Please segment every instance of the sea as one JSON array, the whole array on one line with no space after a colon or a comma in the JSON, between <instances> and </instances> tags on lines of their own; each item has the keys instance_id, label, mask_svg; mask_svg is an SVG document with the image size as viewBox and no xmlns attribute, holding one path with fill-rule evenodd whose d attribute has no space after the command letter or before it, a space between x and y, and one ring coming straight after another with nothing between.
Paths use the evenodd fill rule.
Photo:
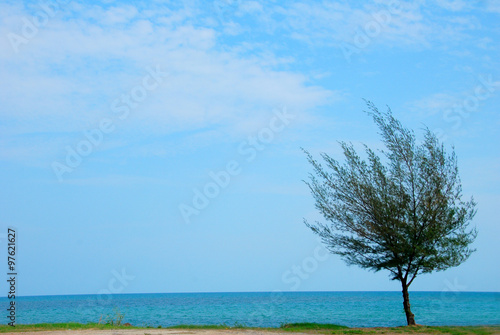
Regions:
<instances>
[{"instance_id":1,"label":"sea","mask_svg":"<svg viewBox=\"0 0 500 335\"><path fill-rule=\"evenodd\" d=\"M277 327L283 324L301 322L331 323L353 327L389 327L406 325L401 292L260 292L246 293L176 293L154 294L77 295L39 296L16 297L16 324L77 322L86 323L109 319L116 320L118 315L124 316L121 322L139 326L163 327L184 324L195 325L224 324L228 326ZM500 292L411 292L411 307L418 324L433 325L500 325ZM8 324L7 309L9 301L5 296L0 299L3 312L2 324Z\"/></svg>"}]
</instances>

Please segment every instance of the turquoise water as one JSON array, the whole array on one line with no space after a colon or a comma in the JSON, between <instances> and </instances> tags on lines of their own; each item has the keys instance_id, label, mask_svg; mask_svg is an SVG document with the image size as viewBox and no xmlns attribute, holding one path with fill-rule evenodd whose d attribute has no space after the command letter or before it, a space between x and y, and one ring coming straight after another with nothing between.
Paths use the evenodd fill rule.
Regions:
<instances>
[{"instance_id":1,"label":"turquoise water","mask_svg":"<svg viewBox=\"0 0 500 335\"><path fill-rule=\"evenodd\" d=\"M282 323L299 322L333 323L351 326L399 326L405 324L405 317L402 306L402 297L400 292L288 292L284 293L203 293L157 294L86 295L17 297L17 324L52 322L98 322L100 315L113 314L114 307L124 314L124 322L129 322L134 325L165 326L181 324L243 324L249 326L278 326ZM411 292L411 306L416 318L417 323L429 325L489 325L500 324L500 293L440 292ZM2 305L7 306L8 302L7 298L0 298ZM6 318L2 317L2 323L7 324Z\"/></svg>"}]
</instances>

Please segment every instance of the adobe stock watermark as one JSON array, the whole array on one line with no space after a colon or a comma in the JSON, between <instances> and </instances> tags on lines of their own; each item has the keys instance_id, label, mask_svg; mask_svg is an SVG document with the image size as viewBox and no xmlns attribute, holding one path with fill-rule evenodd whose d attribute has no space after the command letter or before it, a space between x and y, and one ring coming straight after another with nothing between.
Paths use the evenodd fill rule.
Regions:
<instances>
[{"instance_id":1,"label":"adobe stock watermark","mask_svg":"<svg viewBox=\"0 0 500 335\"><path fill-rule=\"evenodd\" d=\"M38 9L30 18L26 17L21 17L22 24L19 33L10 32L6 34L11 46L15 53L19 53L21 45L26 45L38 35L40 30L48 24L51 18L53 18L61 8L60 6L68 4L69 0L54 0L50 1L44 1L37 4Z\"/></svg>"},{"instance_id":2,"label":"adobe stock watermark","mask_svg":"<svg viewBox=\"0 0 500 335\"><path fill-rule=\"evenodd\" d=\"M463 120L466 119L474 113L479 112L480 102L489 99L500 86L500 81L494 81L491 74L488 76L479 76L478 78L479 84L477 84L470 94L468 94L465 98L444 111L442 117L445 122L452 123L451 129L458 130L463 123ZM434 132L438 139L443 142L446 141L448 137L445 130L441 128L435 128Z\"/></svg>"},{"instance_id":3,"label":"adobe stock watermark","mask_svg":"<svg viewBox=\"0 0 500 335\"><path fill-rule=\"evenodd\" d=\"M302 261L299 265L294 264L291 268L283 273L282 278L282 282L286 284L292 284L290 288L291 291L297 291L303 281L308 279L312 273L314 273L318 268L320 263L325 262L330 256L330 254L321 243L314 250L312 255L305 258Z\"/></svg>"},{"instance_id":4,"label":"adobe stock watermark","mask_svg":"<svg viewBox=\"0 0 500 335\"><path fill-rule=\"evenodd\" d=\"M320 240L319 243L314 249L311 255L304 258L298 265L294 264L282 274L281 279L282 283L289 285L289 291L297 291L305 280L309 279L312 274L318 270L320 263L323 263L329 259L331 255L321 242ZM263 325L264 319L270 319L275 314L277 306L281 305L284 301L283 291L279 290L273 290L271 294L271 303L265 307L259 306L248 316L248 320L259 325Z\"/></svg>"},{"instance_id":5,"label":"adobe stock watermark","mask_svg":"<svg viewBox=\"0 0 500 335\"><path fill-rule=\"evenodd\" d=\"M151 92L158 88L163 81L163 78L167 77L168 73L162 72L158 65L156 68L146 67L147 74L142 78L141 84L135 86L126 93L123 94L111 103L110 108L113 114L115 114L115 119L111 118L105 118L101 119L97 127L93 129L86 130L83 134L84 138L74 145L65 147L66 153L64 161L53 161L51 165L53 171L59 182L63 182L65 175L72 172L81 165L85 157L93 153L95 149L103 143L105 136L110 134L115 131L118 122L126 120L129 116L131 111L138 108L139 104L145 100Z\"/></svg>"},{"instance_id":6,"label":"adobe stock watermark","mask_svg":"<svg viewBox=\"0 0 500 335\"><path fill-rule=\"evenodd\" d=\"M398 0L391 0L386 5L387 9L381 10L371 15L372 19L367 22L361 27L357 31L352 38L352 43L343 42L339 46L346 60L350 63L352 55L361 53L363 49L367 48L371 43L372 45L374 39L378 37L382 32L385 29L389 26L393 19L393 15L398 15L401 11L400 7L402 3Z\"/></svg>"},{"instance_id":7,"label":"adobe stock watermark","mask_svg":"<svg viewBox=\"0 0 500 335\"><path fill-rule=\"evenodd\" d=\"M191 218L200 214L210 203L215 198L221 193L221 191L227 188L233 178L238 175L243 171L243 163L249 163L255 160L259 153L263 151L275 138L276 134L282 132L290 123L296 117L292 114L288 113L286 107L282 107L281 109L273 111L274 116L269 120L268 125L254 135L250 136L238 146L237 153L243 158L243 162L236 160L232 160L227 163L224 169L215 172L213 171L209 172L209 181L205 183L202 187L193 189L193 196L190 204L180 203L178 208L185 224L191 223Z\"/></svg>"},{"instance_id":8,"label":"adobe stock watermark","mask_svg":"<svg viewBox=\"0 0 500 335\"><path fill-rule=\"evenodd\" d=\"M453 278L453 282L447 279L443 280L443 288L440 293L438 300L433 303L429 308L428 319L426 322L438 322L442 319L444 315L455 312L456 301L459 297L459 295L467 289L467 286L460 284L457 277Z\"/></svg>"},{"instance_id":9,"label":"adobe stock watermark","mask_svg":"<svg viewBox=\"0 0 500 335\"><path fill-rule=\"evenodd\" d=\"M103 313L103 309L111 304L113 300L113 294L119 294L123 292L136 277L136 276L127 274L125 268L122 268L120 272L114 269L111 272L112 277L108 281L106 288L100 289L97 293L97 297L93 298L87 298L84 303L80 304L77 309L77 313L80 315L89 314L89 310L94 317L98 317ZM93 322L95 320L88 320Z\"/></svg>"}]
</instances>

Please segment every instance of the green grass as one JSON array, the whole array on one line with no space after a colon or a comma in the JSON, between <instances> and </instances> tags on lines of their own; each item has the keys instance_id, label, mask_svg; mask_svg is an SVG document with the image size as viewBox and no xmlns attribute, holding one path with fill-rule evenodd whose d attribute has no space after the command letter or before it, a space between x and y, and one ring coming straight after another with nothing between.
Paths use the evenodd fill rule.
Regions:
<instances>
[{"instance_id":1,"label":"green grass","mask_svg":"<svg viewBox=\"0 0 500 335\"><path fill-rule=\"evenodd\" d=\"M382 334L387 333L408 334L412 334L419 335L417 334L444 335L487 335L500 334L500 326L413 326L411 327L401 327L379 328L361 328L337 331L333 331L332 334Z\"/></svg>"},{"instance_id":2,"label":"green grass","mask_svg":"<svg viewBox=\"0 0 500 335\"><path fill-rule=\"evenodd\" d=\"M139 327L119 326L106 324L90 323L84 324L69 322L71 323L47 323L35 324L17 325L14 327L7 325L0 325L0 333L11 332L41 331L62 330L66 330L70 329L73 330L96 329L106 329L129 328L137 328Z\"/></svg>"},{"instance_id":3,"label":"green grass","mask_svg":"<svg viewBox=\"0 0 500 335\"><path fill-rule=\"evenodd\" d=\"M461 335L469 335L467 334L481 335L500 334L500 327L485 327L477 326L473 327L469 326L460 327L446 326L439 326L435 327L432 327L432 329L442 334Z\"/></svg>"},{"instance_id":4,"label":"green grass","mask_svg":"<svg viewBox=\"0 0 500 335\"><path fill-rule=\"evenodd\" d=\"M295 331L316 330L328 330L347 329L348 327L340 325L333 324L329 324L307 323L288 323L286 324L281 324L280 328L287 331Z\"/></svg>"},{"instance_id":5,"label":"green grass","mask_svg":"<svg viewBox=\"0 0 500 335\"><path fill-rule=\"evenodd\" d=\"M296 332L315 334L351 335L364 334L412 334L417 335L421 334L440 335L489 335L500 334L500 326L467 326L463 327L445 326L438 326L434 327L426 326L400 327L355 328L349 328L344 326L333 324L303 323L291 323L283 324L278 328L262 328L248 327L243 324L236 323L232 326L224 324L214 325L179 325L162 328L165 329L234 329L256 329L268 331L272 333L277 331ZM98 330L115 329L150 329L154 327L145 325L141 327L93 323L84 324L76 323L41 323L43 324L23 325L17 325L13 327L6 325L0 325L0 333L11 332L43 331L66 330L77 330L94 329Z\"/></svg>"}]
</instances>

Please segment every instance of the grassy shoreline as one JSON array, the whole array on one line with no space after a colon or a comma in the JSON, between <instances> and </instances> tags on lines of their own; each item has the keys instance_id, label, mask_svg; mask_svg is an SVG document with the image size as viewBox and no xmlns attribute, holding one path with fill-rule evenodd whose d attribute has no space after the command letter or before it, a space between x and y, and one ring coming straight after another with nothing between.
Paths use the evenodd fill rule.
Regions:
<instances>
[{"instance_id":1,"label":"grassy shoreline","mask_svg":"<svg viewBox=\"0 0 500 335\"><path fill-rule=\"evenodd\" d=\"M41 323L43 324L21 325L17 325L13 327L6 325L0 325L0 333L13 332L49 331L64 330L101 330L124 329L164 329L209 330L257 330L273 332L298 332L316 334L402 334L410 333L413 334L436 334L467 335L471 334L478 335L500 334L500 325L496 326L433 326L389 327L351 328L344 326L332 324L303 323L285 324L279 327L273 328L246 327L246 326L237 324L233 326L223 325L181 325L165 327L115 325L94 323L83 324L77 323Z\"/></svg>"}]
</instances>

